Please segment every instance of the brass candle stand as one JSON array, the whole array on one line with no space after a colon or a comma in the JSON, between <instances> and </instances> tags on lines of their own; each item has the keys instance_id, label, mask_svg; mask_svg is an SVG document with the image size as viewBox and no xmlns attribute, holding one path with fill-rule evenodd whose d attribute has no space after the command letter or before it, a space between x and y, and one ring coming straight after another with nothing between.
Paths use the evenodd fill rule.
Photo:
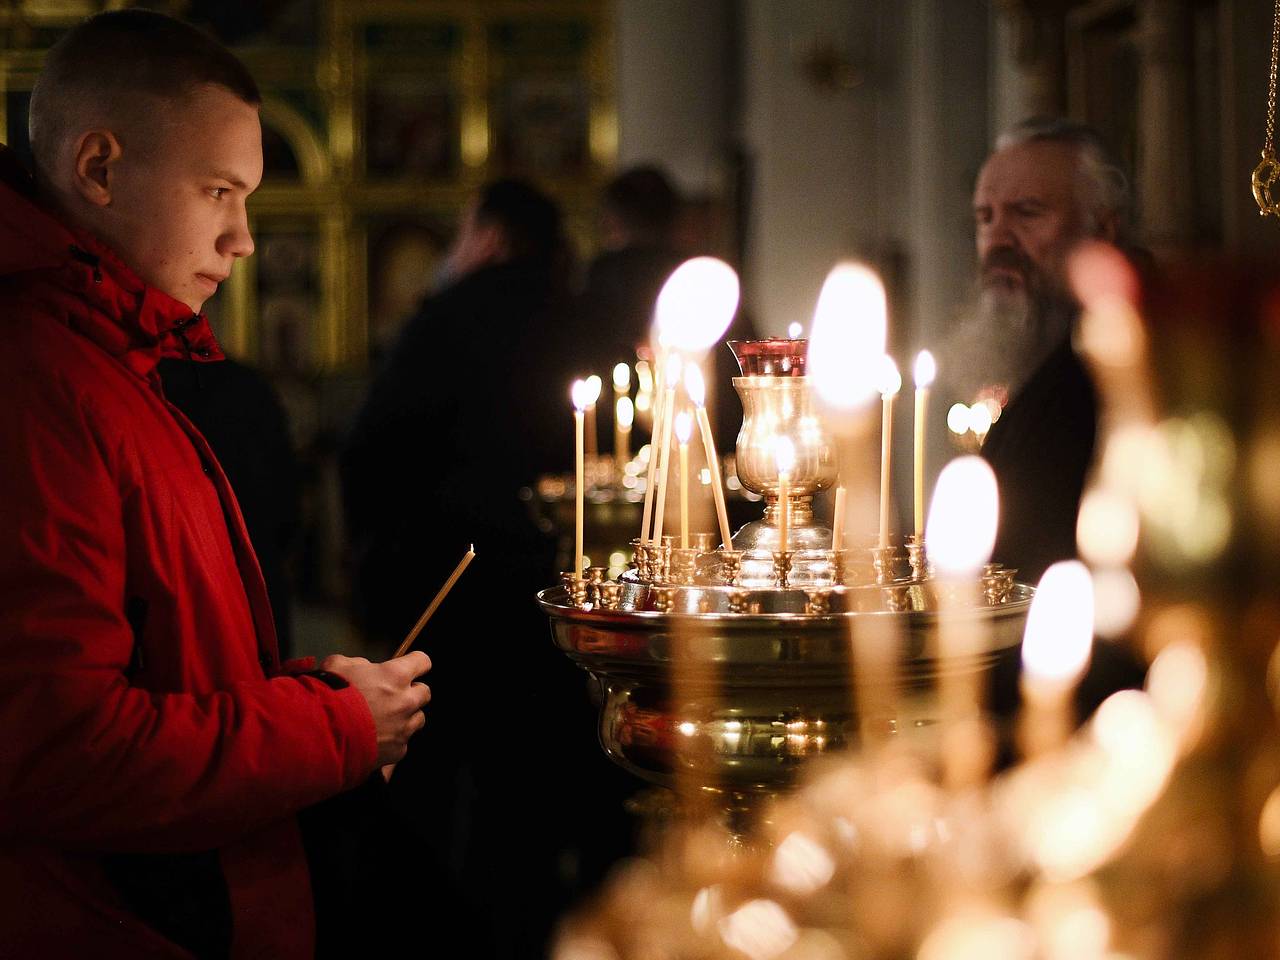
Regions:
<instances>
[{"instance_id":1,"label":"brass candle stand","mask_svg":"<svg viewBox=\"0 0 1280 960\"><path fill-rule=\"evenodd\" d=\"M965 593L976 601L957 606L949 586L932 577L922 539L833 550L831 528L814 518L813 497L836 481L834 444L808 391L803 340L731 343L744 373L733 382L744 403L744 419L737 443L738 475L744 487L766 498L764 516L742 527L723 548L712 534L694 533L685 549L668 536L646 542L632 539L630 566L608 582L594 568L585 576L565 573L563 585L538 594L558 648L597 679L601 688L600 739L609 756L632 773L666 788L692 777L702 794L718 797L723 811L738 821L791 787L799 766L813 756L857 746L868 725L860 713L850 645L888 642L896 678L892 713L875 716L874 726L885 733L929 733L941 718L937 686L943 675L987 675L1002 652L1019 644L1033 591L997 564L989 565ZM949 621L970 621L984 644L963 658L943 659L936 637L944 608ZM783 499L775 448L784 436L794 454ZM782 510L787 510L786 543L782 544Z\"/></svg>"}]
</instances>

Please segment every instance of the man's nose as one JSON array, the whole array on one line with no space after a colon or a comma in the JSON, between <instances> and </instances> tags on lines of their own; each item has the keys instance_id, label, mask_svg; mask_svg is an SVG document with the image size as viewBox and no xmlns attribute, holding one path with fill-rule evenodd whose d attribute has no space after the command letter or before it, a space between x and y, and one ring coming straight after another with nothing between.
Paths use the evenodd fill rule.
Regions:
<instances>
[{"instance_id":1,"label":"man's nose","mask_svg":"<svg viewBox=\"0 0 1280 960\"><path fill-rule=\"evenodd\" d=\"M247 219L247 213L242 206L238 214L219 239L219 252L225 255L241 258L251 255L255 248L254 242L249 227Z\"/></svg>"},{"instance_id":2,"label":"man's nose","mask_svg":"<svg viewBox=\"0 0 1280 960\"><path fill-rule=\"evenodd\" d=\"M988 251L997 247L1005 247L1020 248L1016 234L1012 229L1010 220L1004 213L995 209L986 223L980 224L977 230L977 247L979 256L985 256Z\"/></svg>"}]
</instances>

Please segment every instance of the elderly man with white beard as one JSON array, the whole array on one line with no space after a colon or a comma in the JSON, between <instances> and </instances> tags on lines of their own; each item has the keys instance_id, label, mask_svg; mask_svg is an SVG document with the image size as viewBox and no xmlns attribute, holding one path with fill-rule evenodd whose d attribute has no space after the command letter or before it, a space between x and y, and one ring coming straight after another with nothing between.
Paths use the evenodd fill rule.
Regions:
<instances>
[{"instance_id":1,"label":"elderly man with white beard","mask_svg":"<svg viewBox=\"0 0 1280 960\"><path fill-rule=\"evenodd\" d=\"M1088 373L1072 348L1071 336L1079 310L1066 278L1066 262L1073 249L1088 238L1124 245L1128 189L1124 176L1095 130L1063 119L1025 121L1001 136L978 176L973 201L979 273L976 316L972 319L993 365L987 372L1006 389L1008 400L981 450L997 475L1001 500L1001 525L994 558L1019 570L1018 579L1034 583L1051 563L1075 556L1076 518L1086 475L1093 457L1098 404Z\"/></svg>"}]
</instances>

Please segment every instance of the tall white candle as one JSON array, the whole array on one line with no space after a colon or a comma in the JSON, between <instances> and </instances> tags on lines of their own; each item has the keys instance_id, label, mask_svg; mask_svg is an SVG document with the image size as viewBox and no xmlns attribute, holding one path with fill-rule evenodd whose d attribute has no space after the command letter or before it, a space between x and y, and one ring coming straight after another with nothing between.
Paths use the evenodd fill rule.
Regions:
<instances>
[{"instance_id":1,"label":"tall white candle","mask_svg":"<svg viewBox=\"0 0 1280 960\"><path fill-rule=\"evenodd\" d=\"M846 506L846 488L841 484L835 489L832 534L832 551L838 551L843 548Z\"/></svg>"},{"instance_id":2,"label":"tall white candle","mask_svg":"<svg viewBox=\"0 0 1280 960\"><path fill-rule=\"evenodd\" d=\"M651 540L653 512L655 501L659 443L664 413L663 394L663 385L660 381L653 392L654 404L649 451L649 458L646 475L646 486L642 517L641 543L646 544ZM666 365L665 360L659 363L657 370L659 381L663 377ZM643 395L646 378L641 376L641 387Z\"/></svg>"},{"instance_id":3,"label":"tall white candle","mask_svg":"<svg viewBox=\"0 0 1280 960\"><path fill-rule=\"evenodd\" d=\"M705 382L699 366L695 363L691 363L686 366L685 375L686 390L695 405L696 415L703 443L705 456L711 479L712 490L723 547L727 550L732 548L732 534L727 515L727 510L720 467L711 427L705 405Z\"/></svg>"},{"instance_id":4,"label":"tall white candle","mask_svg":"<svg viewBox=\"0 0 1280 960\"><path fill-rule=\"evenodd\" d=\"M679 354L672 354L668 360L665 375L666 387L664 391L663 402L664 410L663 415L662 434L659 440L657 452L662 461L658 464L656 502L652 540L660 544L663 535L667 486L670 468L670 450L673 422L675 418L675 396L676 386L680 380L682 362Z\"/></svg>"},{"instance_id":5,"label":"tall white candle","mask_svg":"<svg viewBox=\"0 0 1280 960\"><path fill-rule=\"evenodd\" d=\"M884 376L881 387L882 405L881 481L880 488L879 547L883 549L888 547L889 537L889 517L891 502L892 412L893 402L901 386L901 377L892 359L886 355L884 359Z\"/></svg>"},{"instance_id":6,"label":"tall white candle","mask_svg":"<svg viewBox=\"0 0 1280 960\"><path fill-rule=\"evenodd\" d=\"M574 407L575 433L575 555L573 571L575 576L581 576L583 569L584 545L584 528L585 484L584 413L588 403L590 388L584 380L576 380L572 386L572 399Z\"/></svg>"},{"instance_id":7,"label":"tall white candle","mask_svg":"<svg viewBox=\"0 0 1280 960\"><path fill-rule=\"evenodd\" d=\"M586 383L589 390L587 404L585 408L586 432L586 455L594 459L598 454L598 432L596 412L596 405L602 389L602 381L598 375L593 374L586 379Z\"/></svg>"},{"instance_id":8,"label":"tall white candle","mask_svg":"<svg viewBox=\"0 0 1280 960\"><path fill-rule=\"evenodd\" d=\"M913 492L914 496L914 532L917 539L923 538L925 523L924 480L926 437L926 414L929 389L936 375L936 364L932 355L927 349L918 354L914 370L915 391Z\"/></svg>"},{"instance_id":9,"label":"tall white candle","mask_svg":"<svg viewBox=\"0 0 1280 960\"><path fill-rule=\"evenodd\" d=\"M679 447L680 469L680 544L682 549L687 549L689 545L689 442L692 431L692 416L685 410L676 415L674 429Z\"/></svg>"}]
</instances>

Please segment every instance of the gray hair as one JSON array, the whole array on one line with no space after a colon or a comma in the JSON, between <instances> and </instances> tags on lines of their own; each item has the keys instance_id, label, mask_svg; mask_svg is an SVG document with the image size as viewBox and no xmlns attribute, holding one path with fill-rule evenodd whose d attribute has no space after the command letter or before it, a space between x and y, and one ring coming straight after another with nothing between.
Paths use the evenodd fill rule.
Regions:
<instances>
[{"instance_id":1,"label":"gray hair","mask_svg":"<svg viewBox=\"0 0 1280 960\"><path fill-rule=\"evenodd\" d=\"M1118 241L1123 244L1129 240L1129 221L1131 194L1129 181L1115 155L1097 130L1087 125L1063 118L1038 116L1021 121L1000 134L996 142L997 149L1035 142L1061 143L1076 147L1079 199L1091 231L1095 231L1104 217L1110 215L1115 217Z\"/></svg>"}]
</instances>

